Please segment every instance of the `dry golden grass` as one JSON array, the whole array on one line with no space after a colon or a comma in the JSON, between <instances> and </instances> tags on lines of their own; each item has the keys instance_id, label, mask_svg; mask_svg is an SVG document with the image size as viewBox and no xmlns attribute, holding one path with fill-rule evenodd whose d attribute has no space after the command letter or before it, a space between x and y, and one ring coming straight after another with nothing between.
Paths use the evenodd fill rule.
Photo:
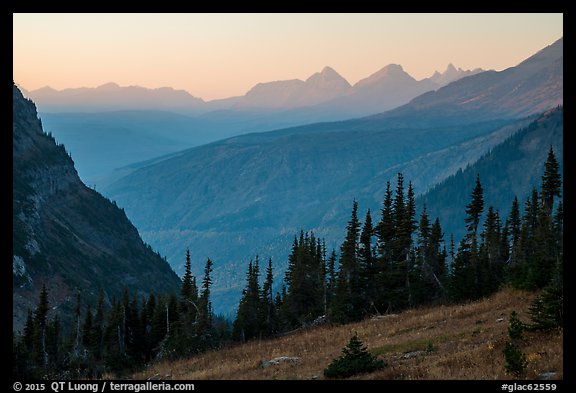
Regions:
<instances>
[{"instance_id":1,"label":"dry golden grass","mask_svg":"<svg viewBox=\"0 0 576 393\"><path fill-rule=\"evenodd\" d=\"M503 346L508 337L508 318L512 310L516 310L524 323L530 321L526 312L534 294L512 289L506 289L486 299L464 305L442 306L410 310L403 313L341 326L321 326L278 338L256 341L202 354L189 359L172 362L160 362L132 376L136 379L146 379L154 374L164 375L171 374L172 379L206 380L211 379L240 380L248 379L253 380L323 379L323 369L335 358L341 355L341 351L355 331L372 353L387 362L387 367L377 372L355 376L350 379L365 379L488 380L514 379L504 371ZM525 333L526 341L521 348L528 358L528 368L527 379L534 379L540 374L547 371L556 372L554 379L563 379L563 337L562 330L550 333ZM285 363L265 368L261 368L261 362L281 356L298 357L302 360L297 363Z\"/></svg>"}]
</instances>

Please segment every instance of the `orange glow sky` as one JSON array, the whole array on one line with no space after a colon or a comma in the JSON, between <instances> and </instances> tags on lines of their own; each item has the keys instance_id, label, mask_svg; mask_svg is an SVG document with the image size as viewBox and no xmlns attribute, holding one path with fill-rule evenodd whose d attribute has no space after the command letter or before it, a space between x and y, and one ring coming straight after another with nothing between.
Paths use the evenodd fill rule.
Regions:
<instances>
[{"instance_id":1,"label":"orange glow sky","mask_svg":"<svg viewBox=\"0 0 576 393\"><path fill-rule=\"evenodd\" d=\"M563 14L13 14L13 78L16 83L29 90L47 86L59 89L87 86L94 87L110 82L154 88L166 86L186 90L193 95L207 100L242 95L258 82L291 79L305 79L325 66L331 66L352 84L391 63L401 64L416 80L431 76L435 70L443 71L450 62L464 69L477 68L501 70L516 64L563 36Z\"/></svg>"}]
</instances>

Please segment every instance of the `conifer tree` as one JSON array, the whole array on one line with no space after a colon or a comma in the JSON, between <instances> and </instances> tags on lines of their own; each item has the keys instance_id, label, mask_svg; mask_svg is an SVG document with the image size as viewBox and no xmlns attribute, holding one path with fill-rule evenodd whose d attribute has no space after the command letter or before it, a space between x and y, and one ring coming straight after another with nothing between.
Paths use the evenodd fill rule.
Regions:
<instances>
[{"instance_id":1,"label":"conifer tree","mask_svg":"<svg viewBox=\"0 0 576 393\"><path fill-rule=\"evenodd\" d=\"M288 268L285 275L285 281L287 288L286 296L283 296L282 315L282 320L287 324L287 328L292 328L310 323L324 313L324 285L326 264L321 244L315 237L314 233L309 234L301 231L299 239L295 238L289 259Z\"/></svg>"},{"instance_id":2,"label":"conifer tree","mask_svg":"<svg viewBox=\"0 0 576 393\"><path fill-rule=\"evenodd\" d=\"M483 189L480 180L479 174L477 174L475 187L472 192L472 198L470 203L466 207L466 215L465 221L467 225L468 234L471 236L476 236L480 218L484 208Z\"/></svg>"},{"instance_id":3,"label":"conifer tree","mask_svg":"<svg viewBox=\"0 0 576 393\"><path fill-rule=\"evenodd\" d=\"M521 228L521 220L518 201L517 197L515 196L513 201L509 218L509 227L511 239L511 253L513 254L517 252L516 248L518 247L519 240Z\"/></svg>"},{"instance_id":4,"label":"conifer tree","mask_svg":"<svg viewBox=\"0 0 576 393\"><path fill-rule=\"evenodd\" d=\"M198 331L202 334L206 334L211 330L212 326L212 308L210 300L210 288L212 284L211 274L213 270L212 268L213 264L212 260L208 257L205 267L204 271L204 275L202 283L202 291L198 302L200 311Z\"/></svg>"},{"instance_id":5,"label":"conifer tree","mask_svg":"<svg viewBox=\"0 0 576 393\"><path fill-rule=\"evenodd\" d=\"M367 349L360 340L356 333L350 340L346 347L342 348L343 355L330 363L324 371L324 376L328 378L346 378L356 374L372 372L382 368L386 366L385 362L376 358L376 357L369 353Z\"/></svg>"},{"instance_id":6,"label":"conifer tree","mask_svg":"<svg viewBox=\"0 0 576 393\"><path fill-rule=\"evenodd\" d=\"M332 318L335 322L344 323L358 320L363 316L364 310L362 306L361 292L360 269L358 261L358 253L360 225L357 214L358 208L358 203L354 199L351 217L347 226L347 232L346 237L341 247L338 276L337 280L335 297L332 309Z\"/></svg>"},{"instance_id":7,"label":"conifer tree","mask_svg":"<svg viewBox=\"0 0 576 393\"><path fill-rule=\"evenodd\" d=\"M82 329L82 343L84 347L91 351L94 349L92 333L93 325L93 317L90 304L89 306L88 304Z\"/></svg>"},{"instance_id":8,"label":"conifer tree","mask_svg":"<svg viewBox=\"0 0 576 393\"><path fill-rule=\"evenodd\" d=\"M479 248L477 238L478 227L484 207L483 189L480 180L479 174L477 174L476 183L471 196L471 200L466 207L466 215L465 220L467 231L466 235L461 241L452 271L450 288L453 300L475 299L482 296L482 273L484 268L479 253Z\"/></svg>"},{"instance_id":9,"label":"conifer tree","mask_svg":"<svg viewBox=\"0 0 576 393\"><path fill-rule=\"evenodd\" d=\"M561 177L559 171L559 164L554 153L551 145L547 157L544 167L544 173L542 177L542 197L543 203L550 215L551 214L554 202L554 196L561 197L561 184L562 186Z\"/></svg>"},{"instance_id":10,"label":"conifer tree","mask_svg":"<svg viewBox=\"0 0 576 393\"><path fill-rule=\"evenodd\" d=\"M332 305L336 287L336 272L335 267L337 259L336 251L333 249L330 255L327 260L326 266L326 308L330 308Z\"/></svg>"},{"instance_id":11,"label":"conifer tree","mask_svg":"<svg viewBox=\"0 0 576 393\"><path fill-rule=\"evenodd\" d=\"M185 271L182 281L181 292L181 308L187 315L191 321L196 321L198 310L198 291L196 283L196 278L192 275L191 268L191 261L189 248L186 250Z\"/></svg>"},{"instance_id":12,"label":"conifer tree","mask_svg":"<svg viewBox=\"0 0 576 393\"><path fill-rule=\"evenodd\" d=\"M34 357L37 364L45 368L48 366L48 355L46 349L46 338L47 316L49 310L48 291L45 284L43 284L40 294L38 304L34 314L35 335L34 336Z\"/></svg>"},{"instance_id":13,"label":"conifer tree","mask_svg":"<svg viewBox=\"0 0 576 393\"><path fill-rule=\"evenodd\" d=\"M269 258L268 264L266 270L266 275L262 290L263 313L264 313L263 323L264 334L268 336L276 332L277 328L277 317L276 308L273 295L273 275L272 258Z\"/></svg>"},{"instance_id":14,"label":"conifer tree","mask_svg":"<svg viewBox=\"0 0 576 393\"><path fill-rule=\"evenodd\" d=\"M376 272L375 281L375 307L378 312L383 312L391 308L391 299L392 263L394 259L394 243L396 235L396 225L394 216L393 199L390 182L387 181L385 195L383 205L381 212L381 221L376 225L375 231L377 238L376 246L377 256L375 262L375 268Z\"/></svg>"},{"instance_id":15,"label":"conifer tree","mask_svg":"<svg viewBox=\"0 0 576 393\"><path fill-rule=\"evenodd\" d=\"M357 295L362 297L361 301L366 309L370 309L374 303L376 295L375 279L376 273L375 258L373 253L372 238L374 231L370 210L368 209L360 236L358 256L358 260L360 279L360 291Z\"/></svg>"},{"instance_id":16,"label":"conifer tree","mask_svg":"<svg viewBox=\"0 0 576 393\"><path fill-rule=\"evenodd\" d=\"M103 348L104 322L105 317L104 312L104 292L101 288L99 295L96 311L94 318L94 323L93 325L94 329L93 334L94 354L97 359L101 359Z\"/></svg>"},{"instance_id":17,"label":"conifer tree","mask_svg":"<svg viewBox=\"0 0 576 393\"><path fill-rule=\"evenodd\" d=\"M261 309L261 300L260 298L261 292L259 284L259 274L258 257L256 257L254 264L250 261L246 278L247 282L246 288L243 291L239 305L236 318L233 325L233 338L240 341L245 341L256 337L260 337L262 332Z\"/></svg>"}]
</instances>

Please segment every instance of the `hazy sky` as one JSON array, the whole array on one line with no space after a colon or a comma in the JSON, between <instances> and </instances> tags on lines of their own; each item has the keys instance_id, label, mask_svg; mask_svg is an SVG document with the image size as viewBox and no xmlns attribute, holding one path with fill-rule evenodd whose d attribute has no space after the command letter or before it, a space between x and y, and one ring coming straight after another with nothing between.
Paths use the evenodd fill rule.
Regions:
<instances>
[{"instance_id":1,"label":"hazy sky","mask_svg":"<svg viewBox=\"0 0 576 393\"><path fill-rule=\"evenodd\" d=\"M291 79L305 79L325 66L331 66L352 84L391 63L401 64L407 72L417 79L428 77L436 70L443 71L450 62L463 69L480 68L500 70L515 65L540 49L552 43L563 35L563 14L320 14L13 14L13 76L16 83L30 90L48 86L58 89L83 86L95 87L112 81L124 86L137 85L152 88L167 86L185 90L206 100L243 94L258 82Z\"/></svg>"}]
</instances>

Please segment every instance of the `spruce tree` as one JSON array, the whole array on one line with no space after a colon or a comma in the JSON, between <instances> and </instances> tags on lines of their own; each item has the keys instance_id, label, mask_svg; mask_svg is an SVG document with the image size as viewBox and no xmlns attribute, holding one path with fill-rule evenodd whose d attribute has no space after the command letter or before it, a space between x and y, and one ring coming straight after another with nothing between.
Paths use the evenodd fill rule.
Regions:
<instances>
[{"instance_id":1,"label":"spruce tree","mask_svg":"<svg viewBox=\"0 0 576 393\"><path fill-rule=\"evenodd\" d=\"M92 333L93 325L93 317L90 304L89 306L88 304L83 325L82 326L82 343L84 347L91 351L94 349Z\"/></svg>"},{"instance_id":2,"label":"spruce tree","mask_svg":"<svg viewBox=\"0 0 576 393\"><path fill-rule=\"evenodd\" d=\"M202 291L198 301L199 313L199 320L197 330L202 336L210 335L212 327L212 308L210 300L210 288L212 284L211 274L213 270L212 268L213 264L212 260L208 257L204 271L204 276L202 282Z\"/></svg>"},{"instance_id":3,"label":"spruce tree","mask_svg":"<svg viewBox=\"0 0 576 393\"><path fill-rule=\"evenodd\" d=\"M372 238L374 231L370 210L368 209L360 236L358 258L358 263L360 271L360 292L358 295L362 297L360 300L368 310L374 303L376 292L375 282L376 272L375 259L374 257L372 243Z\"/></svg>"},{"instance_id":4,"label":"spruce tree","mask_svg":"<svg viewBox=\"0 0 576 393\"><path fill-rule=\"evenodd\" d=\"M262 293L261 297L263 304L263 311L264 315L263 322L264 324L263 329L266 336L270 335L276 332L277 328L276 308L275 306L273 294L273 273L272 258L269 258L268 264L266 270L266 275L264 283L262 289Z\"/></svg>"},{"instance_id":5,"label":"spruce tree","mask_svg":"<svg viewBox=\"0 0 576 393\"><path fill-rule=\"evenodd\" d=\"M301 231L299 239L295 238L291 253L289 257L288 269L285 276L285 282L287 286L287 294L283 297L282 318L288 328L293 328L310 323L320 316L324 314L325 278L326 263L320 240L315 238L314 233L309 234Z\"/></svg>"},{"instance_id":6,"label":"spruce tree","mask_svg":"<svg viewBox=\"0 0 576 393\"><path fill-rule=\"evenodd\" d=\"M326 275L326 308L331 308L332 304L335 293L336 285L336 272L335 267L337 259L336 251L333 249L330 255L327 260Z\"/></svg>"},{"instance_id":7,"label":"spruce tree","mask_svg":"<svg viewBox=\"0 0 576 393\"><path fill-rule=\"evenodd\" d=\"M334 301L331 313L332 320L339 323L345 323L360 320L364 314L365 310L363 306L360 270L358 258L360 224L357 217L358 203L354 199L351 217L347 226L347 232L346 237L341 247L338 276Z\"/></svg>"},{"instance_id":8,"label":"spruce tree","mask_svg":"<svg viewBox=\"0 0 576 393\"><path fill-rule=\"evenodd\" d=\"M468 233L472 236L476 236L477 230L484 207L483 190L480 180L479 174L477 174L475 187L472 192L471 201L466 207L466 216L465 221L467 225Z\"/></svg>"},{"instance_id":9,"label":"spruce tree","mask_svg":"<svg viewBox=\"0 0 576 393\"><path fill-rule=\"evenodd\" d=\"M48 367L48 355L46 349L46 338L47 316L49 309L48 292L45 284L43 284L40 294L38 304L34 314L34 323L35 327L34 331L35 333L33 343L34 341L34 359L38 365L44 368Z\"/></svg>"},{"instance_id":10,"label":"spruce tree","mask_svg":"<svg viewBox=\"0 0 576 393\"><path fill-rule=\"evenodd\" d=\"M552 211L555 196L561 197L561 189L562 183L559 171L559 164L554 153L551 145L547 157L544 167L544 173L542 177L542 197L543 203L546 207L550 214Z\"/></svg>"},{"instance_id":11,"label":"spruce tree","mask_svg":"<svg viewBox=\"0 0 576 393\"><path fill-rule=\"evenodd\" d=\"M356 374L372 372L382 368L386 366L385 362L376 358L376 357L369 353L367 349L360 340L356 334L353 335L347 345L347 346L342 349L343 355L330 363L324 371L324 376L328 378L347 378Z\"/></svg>"},{"instance_id":12,"label":"spruce tree","mask_svg":"<svg viewBox=\"0 0 576 393\"><path fill-rule=\"evenodd\" d=\"M410 284L410 278L413 261L412 254L412 234L415 227L413 203L410 198L410 192L407 200L405 201L403 181L403 174L398 172L397 179L397 185L393 205L393 214L394 230L392 254L387 271L387 275L386 280L388 308L401 309L411 306L412 300L412 296Z\"/></svg>"},{"instance_id":13,"label":"spruce tree","mask_svg":"<svg viewBox=\"0 0 576 393\"><path fill-rule=\"evenodd\" d=\"M94 318L94 330L93 334L94 350L94 354L97 359L101 359L102 355L103 347L104 323L104 317L105 319L104 310L104 292L101 288L99 295L96 311Z\"/></svg>"},{"instance_id":14,"label":"spruce tree","mask_svg":"<svg viewBox=\"0 0 576 393\"><path fill-rule=\"evenodd\" d=\"M254 264L250 261L246 278L247 283L242 295L238 308L236 318L233 324L233 338L240 341L245 341L256 337L260 337L262 333L261 308L261 292L259 284L259 276L258 257L255 258Z\"/></svg>"},{"instance_id":15,"label":"spruce tree","mask_svg":"<svg viewBox=\"0 0 576 393\"><path fill-rule=\"evenodd\" d=\"M466 214L465 220L467 231L466 235L461 241L452 271L450 286L453 300L457 300L474 299L482 296L483 290L482 286L483 282L482 277L482 273L484 269L479 253L479 249L477 235L478 227L484 207L483 190L480 180L479 174L477 174L475 187L472 192L471 199L465 210Z\"/></svg>"},{"instance_id":16,"label":"spruce tree","mask_svg":"<svg viewBox=\"0 0 576 393\"><path fill-rule=\"evenodd\" d=\"M393 197L389 180L386 185L385 196L381 213L381 221L376 225L375 231L377 238L376 246L377 256L375 262L376 277L375 278L375 307L377 311L382 312L391 308L391 290L390 292L392 277L391 278L394 245L394 241L396 234L396 224L394 220Z\"/></svg>"},{"instance_id":17,"label":"spruce tree","mask_svg":"<svg viewBox=\"0 0 576 393\"><path fill-rule=\"evenodd\" d=\"M509 224L511 240L511 252L513 253L517 252L516 249L518 246L521 228L521 220L518 201L517 197L515 196L513 201L509 218Z\"/></svg>"}]
</instances>

